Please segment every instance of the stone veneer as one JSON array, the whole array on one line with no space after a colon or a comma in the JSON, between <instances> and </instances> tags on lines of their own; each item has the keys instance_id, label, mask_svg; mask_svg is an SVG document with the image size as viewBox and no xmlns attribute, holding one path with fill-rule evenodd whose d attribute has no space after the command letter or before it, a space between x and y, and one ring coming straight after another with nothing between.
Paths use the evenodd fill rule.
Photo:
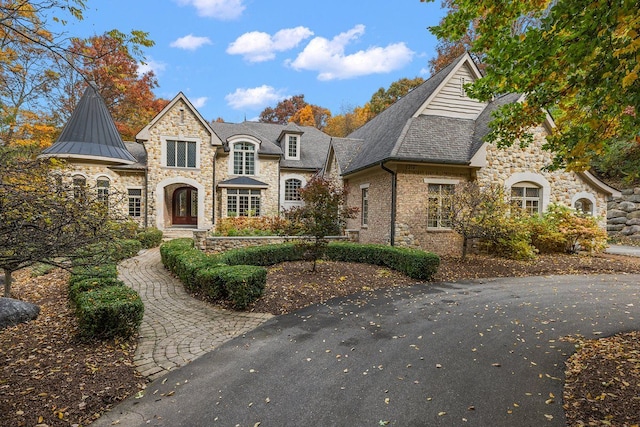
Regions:
<instances>
[{"instance_id":1,"label":"stone veneer","mask_svg":"<svg viewBox=\"0 0 640 427\"><path fill-rule=\"evenodd\" d=\"M607 221L607 230L610 236L624 236L634 240L640 241L640 187L629 189L621 190L621 197L611 199L608 204Z\"/></svg>"},{"instance_id":2,"label":"stone veneer","mask_svg":"<svg viewBox=\"0 0 640 427\"><path fill-rule=\"evenodd\" d=\"M149 223L163 229L171 225L171 202L172 190L180 186L189 186L198 188L199 211L198 224L198 229L210 229L213 224L213 169L216 147L212 145L212 136L214 144L221 145L216 136L211 134L196 115L180 98L173 106L160 117L149 129L149 140L145 142L148 158L146 164L150 165L148 175L148 188L150 192L149 203ZM195 141L199 143L198 163L197 168L179 168L162 166L165 162L163 145L166 140L172 140Z\"/></svg>"},{"instance_id":3,"label":"stone veneer","mask_svg":"<svg viewBox=\"0 0 640 427\"><path fill-rule=\"evenodd\" d=\"M296 236L258 236L238 237L216 236L210 236L208 232L196 231L194 235L195 246L201 250L208 253L219 253L234 249L273 244L278 244L299 241L303 238ZM326 238L331 241L345 241L349 238L345 236L331 236Z\"/></svg>"}]
</instances>

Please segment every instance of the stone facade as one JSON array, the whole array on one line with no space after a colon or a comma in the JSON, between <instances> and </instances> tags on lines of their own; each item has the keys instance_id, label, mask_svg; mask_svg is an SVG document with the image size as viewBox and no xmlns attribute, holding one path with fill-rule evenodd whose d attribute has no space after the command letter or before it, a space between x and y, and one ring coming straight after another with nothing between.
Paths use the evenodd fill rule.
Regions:
<instances>
[{"instance_id":1,"label":"stone facade","mask_svg":"<svg viewBox=\"0 0 640 427\"><path fill-rule=\"evenodd\" d=\"M640 187L622 190L620 197L613 198L608 202L607 223L607 230L610 235L615 236L623 236L635 240L640 240Z\"/></svg>"},{"instance_id":2,"label":"stone facade","mask_svg":"<svg viewBox=\"0 0 640 427\"><path fill-rule=\"evenodd\" d=\"M550 203L559 204L576 208L576 202L583 200L588 200L592 206L588 213L600 218L605 218L607 214L607 194L598 191L592 186L579 174L562 170L549 172L543 169L552 162L551 153L542 149L548 131L542 126L534 129L534 142L528 146L520 148L517 144L511 147L502 149L492 145L486 145L486 166L477 171L477 181L481 186L496 185L504 186L508 196L511 185L521 182L531 182L542 189L543 212Z\"/></svg>"}]
</instances>

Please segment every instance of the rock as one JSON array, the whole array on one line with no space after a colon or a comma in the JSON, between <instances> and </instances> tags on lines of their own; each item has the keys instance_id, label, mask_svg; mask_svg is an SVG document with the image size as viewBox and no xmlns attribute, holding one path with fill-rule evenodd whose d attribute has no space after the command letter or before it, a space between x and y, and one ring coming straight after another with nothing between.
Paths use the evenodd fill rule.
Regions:
<instances>
[{"instance_id":1,"label":"rock","mask_svg":"<svg viewBox=\"0 0 640 427\"><path fill-rule=\"evenodd\" d=\"M617 209L612 209L607 212L607 219L621 217L625 217L627 216L627 212Z\"/></svg>"},{"instance_id":2,"label":"rock","mask_svg":"<svg viewBox=\"0 0 640 427\"><path fill-rule=\"evenodd\" d=\"M633 224L629 224L628 221L629 221L626 217L620 217L612 218L608 219L607 223L611 225L624 224L631 225L635 225Z\"/></svg>"},{"instance_id":3,"label":"rock","mask_svg":"<svg viewBox=\"0 0 640 427\"><path fill-rule=\"evenodd\" d=\"M629 226L624 228L621 232L622 234L627 236L631 235L638 234L640 233L640 226L638 225L632 225L634 226Z\"/></svg>"},{"instance_id":4,"label":"rock","mask_svg":"<svg viewBox=\"0 0 640 427\"><path fill-rule=\"evenodd\" d=\"M626 198L629 201L638 203L639 201L640 203L640 195L633 195Z\"/></svg>"},{"instance_id":5,"label":"rock","mask_svg":"<svg viewBox=\"0 0 640 427\"><path fill-rule=\"evenodd\" d=\"M632 202L626 201L620 203L617 209L622 210L626 212L631 212L636 210L637 208L636 204Z\"/></svg>"},{"instance_id":6,"label":"rock","mask_svg":"<svg viewBox=\"0 0 640 427\"><path fill-rule=\"evenodd\" d=\"M0 298L0 329L1 329L34 319L39 315L40 309L37 305L28 302L7 298Z\"/></svg>"},{"instance_id":7,"label":"rock","mask_svg":"<svg viewBox=\"0 0 640 427\"><path fill-rule=\"evenodd\" d=\"M614 224L616 225L609 224L608 226L607 224L606 230L610 232L618 232L624 229L626 225L622 224Z\"/></svg>"},{"instance_id":8,"label":"rock","mask_svg":"<svg viewBox=\"0 0 640 427\"><path fill-rule=\"evenodd\" d=\"M634 189L627 188L622 190L621 193L624 196L633 195L634 193Z\"/></svg>"},{"instance_id":9,"label":"rock","mask_svg":"<svg viewBox=\"0 0 640 427\"><path fill-rule=\"evenodd\" d=\"M635 225L640 225L640 218L633 218L628 220L627 219L626 225L630 226Z\"/></svg>"},{"instance_id":10,"label":"rock","mask_svg":"<svg viewBox=\"0 0 640 427\"><path fill-rule=\"evenodd\" d=\"M630 212L627 216L627 218L631 219L640 218L640 211L633 211L635 212Z\"/></svg>"}]
</instances>

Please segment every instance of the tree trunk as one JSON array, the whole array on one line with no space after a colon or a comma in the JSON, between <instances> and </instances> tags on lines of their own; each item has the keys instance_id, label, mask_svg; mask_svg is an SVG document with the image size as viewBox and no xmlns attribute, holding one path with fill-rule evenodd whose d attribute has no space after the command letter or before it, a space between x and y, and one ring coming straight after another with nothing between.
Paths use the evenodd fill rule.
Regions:
<instances>
[{"instance_id":1,"label":"tree trunk","mask_svg":"<svg viewBox=\"0 0 640 427\"><path fill-rule=\"evenodd\" d=\"M11 298L11 291L12 275L12 271L10 270L4 269L4 297L9 298Z\"/></svg>"},{"instance_id":2,"label":"tree trunk","mask_svg":"<svg viewBox=\"0 0 640 427\"><path fill-rule=\"evenodd\" d=\"M465 259L467 254L468 244L468 239L467 237L463 237L462 257L462 259Z\"/></svg>"}]
</instances>

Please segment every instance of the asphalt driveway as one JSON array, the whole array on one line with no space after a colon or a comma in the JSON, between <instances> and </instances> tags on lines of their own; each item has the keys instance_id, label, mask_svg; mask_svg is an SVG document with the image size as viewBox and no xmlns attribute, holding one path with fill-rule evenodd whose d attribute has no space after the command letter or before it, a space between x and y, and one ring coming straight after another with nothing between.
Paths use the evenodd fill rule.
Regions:
<instances>
[{"instance_id":1,"label":"asphalt driveway","mask_svg":"<svg viewBox=\"0 0 640 427\"><path fill-rule=\"evenodd\" d=\"M565 426L562 399L564 361L575 348L561 337L578 334L592 338L640 328L640 275L601 275L495 279L453 284L424 284L405 289L344 298L279 317L149 384L143 396L131 397L92 425L96 426L310 426Z\"/></svg>"}]
</instances>

